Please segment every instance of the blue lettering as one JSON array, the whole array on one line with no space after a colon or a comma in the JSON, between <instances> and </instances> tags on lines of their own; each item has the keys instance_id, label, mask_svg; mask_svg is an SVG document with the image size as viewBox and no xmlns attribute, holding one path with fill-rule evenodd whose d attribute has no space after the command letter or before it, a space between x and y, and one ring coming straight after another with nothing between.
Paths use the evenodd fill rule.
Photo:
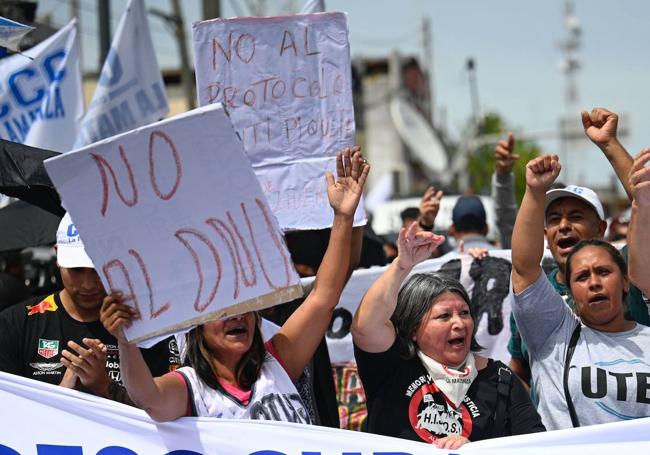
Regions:
<instances>
[{"instance_id":1,"label":"blue lettering","mask_svg":"<svg viewBox=\"0 0 650 455\"><path fill-rule=\"evenodd\" d=\"M132 128L135 124L135 121L131 112L129 105L127 101L123 101L123 102L116 106L110 109L110 113L117 132L122 132Z\"/></svg>"},{"instance_id":2,"label":"blue lettering","mask_svg":"<svg viewBox=\"0 0 650 455\"><path fill-rule=\"evenodd\" d=\"M18 78L24 75L25 76L30 79L34 78L36 72L28 67L11 75L8 80L8 85L18 104L25 106L39 102L44 95L44 91L42 87L35 90L35 95L31 98L26 98L17 83Z\"/></svg>"},{"instance_id":3,"label":"blue lettering","mask_svg":"<svg viewBox=\"0 0 650 455\"><path fill-rule=\"evenodd\" d=\"M57 60L63 59L65 56L65 50L60 50L45 58L44 61L43 66L47 74L50 81L53 82L58 81L63 79L65 75L65 67L66 66L62 65L57 73L54 73L55 64L59 64Z\"/></svg>"},{"instance_id":4,"label":"blue lettering","mask_svg":"<svg viewBox=\"0 0 650 455\"><path fill-rule=\"evenodd\" d=\"M166 454L164 455L202 455L204 454L188 450L175 450Z\"/></svg>"},{"instance_id":5,"label":"blue lettering","mask_svg":"<svg viewBox=\"0 0 650 455\"><path fill-rule=\"evenodd\" d=\"M108 54L99 79L98 84L104 86L111 86L117 84L120 80L123 74L123 71L119 57L115 49L111 47Z\"/></svg>"},{"instance_id":6,"label":"blue lettering","mask_svg":"<svg viewBox=\"0 0 650 455\"><path fill-rule=\"evenodd\" d=\"M2 118L6 116L9 112L10 111L10 107L9 103L5 103L0 106L0 118Z\"/></svg>"},{"instance_id":7,"label":"blue lettering","mask_svg":"<svg viewBox=\"0 0 650 455\"><path fill-rule=\"evenodd\" d=\"M9 447L4 445L0 444L0 455L21 455L20 453Z\"/></svg>"},{"instance_id":8,"label":"blue lettering","mask_svg":"<svg viewBox=\"0 0 650 455\"><path fill-rule=\"evenodd\" d=\"M118 446L110 446L102 449L97 452L97 455L138 455L137 453L130 449Z\"/></svg>"},{"instance_id":9,"label":"blue lettering","mask_svg":"<svg viewBox=\"0 0 650 455\"><path fill-rule=\"evenodd\" d=\"M135 97L138 106L140 110L141 116L145 116L149 113L155 111L154 107L144 90L141 89L136 92Z\"/></svg>"},{"instance_id":10,"label":"blue lettering","mask_svg":"<svg viewBox=\"0 0 650 455\"><path fill-rule=\"evenodd\" d=\"M55 445L37 444L37 455L83 455L83 450L81 446L65 446Z\"/></svg>"}]
</instances>

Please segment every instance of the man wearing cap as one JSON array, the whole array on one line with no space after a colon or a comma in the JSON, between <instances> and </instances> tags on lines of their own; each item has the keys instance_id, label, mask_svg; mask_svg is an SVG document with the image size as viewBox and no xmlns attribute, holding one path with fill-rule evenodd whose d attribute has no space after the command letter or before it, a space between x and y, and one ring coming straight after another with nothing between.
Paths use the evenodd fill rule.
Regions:
<instances>
[{"instance_id":1,"label":"man wearing cap","mask_svg":"<svg viewBox=\"0 0 650 455\"><path fill-rule=\"evenodd\" d=\"M602 204L594 191L585 187L571 185L561 189L552 189L546 193L545 216L545 233L548 247L558 265L548 273L547 277L555 289L563 298L568 306L575 310L575 306L567 287L564 272L566 260L573 246L581 240L590 239L603 239L607 225ZM511 325L513 332L508 348L512 356L511 366L524 380L528 380L528 354L527 349L519 334L512 318ZM650 318L641 292L631 284L627 299L628 317L643 325L650 325ZM627 259L627 246L622 249L623 256Z\"/></svg>"},{"instance_id":2,"label":"man wearing cap","mask_svg":"<svg viewBox=\"0 0 650 455\"><path fill-rule=\"evenodd\" d=\"M100 309L106 293L73 223L67 213L59 225L56 244L57 262L64 288L59 292L16 305L0 313L0 370L28 378L76 389L130 404L130 400L121 385L117 341L105 329L99 320ZM147 350L143 350L143 354L154 376L164 374L179 366L178 348L172 337Z\"/></svg>"},{"instance_id":3,"label":"man wearing cap","mask_svg":"<svg viewBox=\"0 0 650 455\"><path fill-rule=\"evenodd\" d=\"M479 197L475 196L462 196L458 198L452 212L452 224L448 230L450 235L454 237L457 244L456 251L459 251L460 241L463 242L465 251L474 248L485 248L489 250L495 249L495 246L488 241L486 237L488 230L486 219L486 213L483 205Z\"/></svg>"}]
</instances>

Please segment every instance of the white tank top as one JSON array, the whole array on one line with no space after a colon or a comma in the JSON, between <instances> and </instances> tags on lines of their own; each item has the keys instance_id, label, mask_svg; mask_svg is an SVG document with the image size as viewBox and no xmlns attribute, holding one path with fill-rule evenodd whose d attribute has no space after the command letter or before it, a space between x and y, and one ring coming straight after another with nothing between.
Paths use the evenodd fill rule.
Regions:
<instances>
[{"instance_id":1,"label":"white tank top","mask_svg":"<svg viewBox=\"0 0 650 455\"><path fill-rule=\"evenodd\" d=\"M193 415L232 419L272 420L311 424L310 419L295 386L282 366L271 354L267 353L259 378L252 387L249 403L245 405L236 398L223 389L215 390L204 383L198 376L192 367L182 367L176 370L184 376L187 382L189 398L193 408Z\"/></svg>"}]
</instances>

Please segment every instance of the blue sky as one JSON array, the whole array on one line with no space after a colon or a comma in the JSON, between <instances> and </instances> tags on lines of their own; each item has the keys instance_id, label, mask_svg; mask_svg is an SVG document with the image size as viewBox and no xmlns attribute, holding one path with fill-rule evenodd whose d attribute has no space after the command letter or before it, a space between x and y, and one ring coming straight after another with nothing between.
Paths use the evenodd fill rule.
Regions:
<instances>
[{"instance_id":1,"label":"blue sky","mask_svg":"<svg viewBox=\"0 0 650 455\"><path fill-rule=\"evenodd\" d=\"M564 94L564 77L558 68L563 55L556 45L564 36L564 1L503 0L499 1L461 0L449 1L435 0L326 0L327 10L348 12L352 56L385 56L393 48L405 54L421 53L420 23L424 15L432 20L435 105L437 112L446 111L447 125L452 137L458 138L471 113L471 109L465 62L471 56L476 62L482 112L493 111L500 113L516 131L547 131L556 129L559 116L565 111ZM578 118L580 108L589 109L595 106L604 106L626 115L625 124L630 134L623 141L633 155L645 146L650 146L650 135L646 133L650 100L650 39L646 28L650 17L650 2L642 0L575 0L575 11L583 30L582 47L577 54L583 68L578 74L579 108L572 112ZM602 183L610 180L606 161L586 143L572 147L572 156L565 164L565 180ZM82 15L81 20L85 68L97 69L96 0L81 0ZM159 19L149 16L159 62L163 68L175 66L176 46L170 33ZM64 0L40 1L39 15L50 12L55 23L61 25L69 18L68 2ZM189 40L191 22L199 19L200 0L184 0L183 5ZM114 28L126 4L126 0L112 0ZM166 0L146 0L147 6L168 10L170 2ZM546 140L540 143L549 152L558 151L560 146L557 140ZM224 15L233 15L232 1L222 0ZM286 0L266 3L286 5ZM293 0L296 6L301 7L302 0Z\"/></svg>"}]
</instances>

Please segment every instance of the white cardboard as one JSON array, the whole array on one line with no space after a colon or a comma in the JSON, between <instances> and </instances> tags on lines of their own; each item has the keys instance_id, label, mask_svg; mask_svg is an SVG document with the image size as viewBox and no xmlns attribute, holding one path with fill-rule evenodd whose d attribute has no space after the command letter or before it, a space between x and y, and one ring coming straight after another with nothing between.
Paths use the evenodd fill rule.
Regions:
<instances>
[{"instance_id":1,"label":"white cardboard","mask_svg":"<svg viewBox=\"0 0 650 455\"><path fill-rule=\"evenodd\" d=\"M324 171L334 171L336 152L354 144L355 128L351 86L351 69L346 16L341 12L277 17L218 19L195 23L193 29L198 100L200 105L223 102L231 115L235 129L240 137L271 206L283 229L315 229L331 226L331 211L325 193ZM361 204L355 218L355 225L363 224L365 215Z\"/></svg>"},{"instance_id":2,"label":"white cardboard","mask_svg":"<svg viewBox=\"0 0 650 455\"><path fill-rule=\"evenodd\" d=\"M302 291L280 231L225 111L218 105L211 105L105 140L71 153L47 160L45 166L71 215L106 289L119 290L130 296L142 315L126 332L128 339L139 341L194 325L202 321L266 307L296 298Z\"/></svg>"}]
</instances>

